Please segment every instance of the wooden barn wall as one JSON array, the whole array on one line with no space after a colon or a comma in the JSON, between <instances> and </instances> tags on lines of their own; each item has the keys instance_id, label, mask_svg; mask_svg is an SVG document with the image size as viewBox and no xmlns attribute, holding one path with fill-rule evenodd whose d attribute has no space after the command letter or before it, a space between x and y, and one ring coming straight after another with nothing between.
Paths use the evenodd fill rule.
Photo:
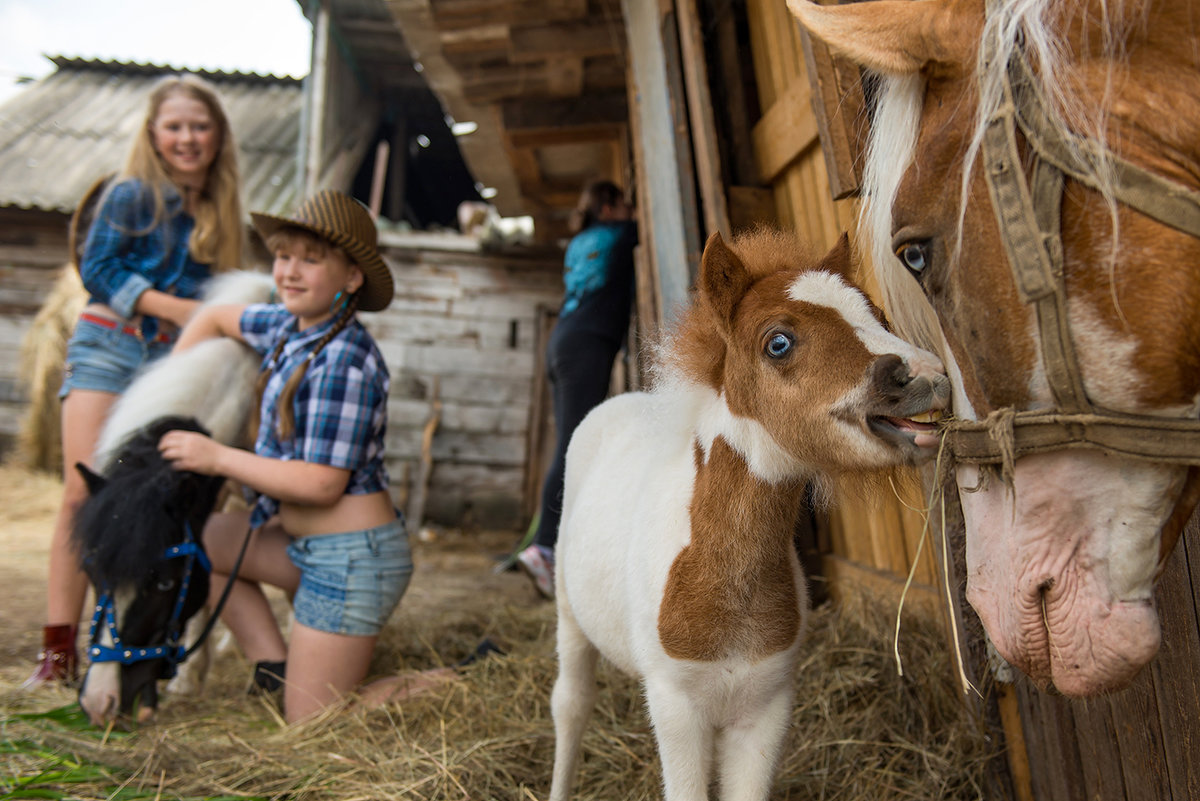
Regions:
<instances>
[{"instance_id":1,"label":"wooden barn wall","mask_svg":"<svg viewBox=\"0 0 1200 801\"><path fill-rule=\"evenodd\" d=\"M62 268L67 250L67 215L57 213L4 209L0 213L0 456L14 446L28 402L28 392L20 376L20 352L25 333Z\"/></svg>"},{"instance_id":2,"label":"wooden barn wall","mask_svg":"<svg viewBox=\"0 0 1200 801\"><path fill-rule=\"evenodd\" d=\"M417 493L423 496L424 518L440 524L518 529L526 526L540 487L541 452L529 453L544 443L547 409L541 401L541 358L547 314L558 307L562 293L560 257L498 256L465 249L468 239L449 249L410 244L384 236L384 252L396 278L396 298L386 312L362 314L364 323L377 339L391 372L387 458L394 500L407 511ZM19 351L26 333L57 277L67 252L64 215L0 211L0 458L8 456L29 406L28 388L18 375Z\"/></svg>"},{"instance_id":3,"label":"wooden barn wall","mask_svg":"<svg viewBox=\"0 0 1200 801\"><path fill-rule=\"evenodd\" d=\"M748 0L746 5L754 73L761 115L750 132L758 179L772 190L778 223L797 232L821 249L831 248L843 231L855 235L857 204L851 200L833 201L816 121L800 31L783 0ZM926 610L936 609L937 567L930 542L921 548L924 520L919 510L925 505L916 471L903 471L895 483L896 493L888 486L883 497L874 497L868 502L849 496L841 498L828 516L828 538L824 568L834 595L867 587L888 597L897 597L908 574L914 570L910 598ZM858 277L876 297L870 269L861 268Z\"/></svg>"},{"instance_id":4,"label":"wooden barn wall","mask_svg":"<svg viewBox=\"0 0 1200 801\"><path fill-rule=\"evenodd\" d=\"M524 528L540 487L540 460L534 450L547 410L540 402L545 317L562 299L560 258L521 258L391 246L384 251L396 279L397 297L386 311L362 316L379 343L391 373L387 458L394 496L402 509L410 508L414 494L425 493L425 518L442 524L502 528Z\"/></svg>"}]
</instances>

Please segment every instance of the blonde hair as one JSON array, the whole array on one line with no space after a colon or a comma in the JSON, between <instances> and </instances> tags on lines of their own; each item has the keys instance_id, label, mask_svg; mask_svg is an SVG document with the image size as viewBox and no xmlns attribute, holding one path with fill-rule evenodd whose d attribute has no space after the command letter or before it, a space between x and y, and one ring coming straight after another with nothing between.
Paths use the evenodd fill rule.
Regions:
<instances>
[{"instance_id":1,"label":"blonde hair","mask_svg":"<svg viewBox=\"0 0 1200 801\"><path fill-rule=\"evenodd\" d=\"M327 344L354 318L362 286L349 296L330 330L315 344L314 348L286 381L277 404L278 425L277 432L280 438L284 440L291 438L295 428L293 405L294 396L311 363ZM354 267L358 264L339 246L309 230L297 227L285 227L269 235L265 243L272 254L277 248L290 246L302 249L304 255L325 258L332 254L340 255L348 267ZM268 382L275 369L287 340L282 336L255 382L256 399L249 428L249 434L256 442L259 427L262 402Z\"/></svg>"},{"instance_id":2,"label":"blonde hair","mask_svg":"<svg viewBox=\"0 0 1200 801\"><path fill-rule=\"evenodd\" d=\"M216 155L208 170L205 183L192 208L195 225L188 242L189 253L196 262L210 265L213 273L240 267L243 253L243 227L237 149L229 121L214 87L206 81L194 75L171 75L157 81L149 96L146 117L136 133L124 168L114 183L130 179L138 180L152 195L154 202L154 217L151 228L158 226L166 215L162 188L172 182L163 161L155 149L151 130L163 102L173 95L181 94L205 105L217 128L218 146Z\"/></svg>"}]
</instances>

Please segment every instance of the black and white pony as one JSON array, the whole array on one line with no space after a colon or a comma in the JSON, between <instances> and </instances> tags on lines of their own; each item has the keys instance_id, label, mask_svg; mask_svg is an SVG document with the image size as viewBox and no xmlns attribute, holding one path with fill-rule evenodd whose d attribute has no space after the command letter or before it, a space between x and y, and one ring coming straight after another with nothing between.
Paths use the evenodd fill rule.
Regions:
<instances>
[{"instance_id":1,"label":"black and white pony","mask_svg":"<svg viewBox=\"0 0 1200 801\"><path fill-rule=\"evenodd\" d=\"M138 720L146 720L158 706L157 680L171 678L208 628L206 608L210 569L201 542L202 527L217 503L225 479L172 469L157 451L158 440L170 429L201 431L226 444L246 444L245 431L260 362L259 355L235 340L222 338L207 341L158 361L137 378L114 406L100 435L95 455L96 472L77 464L91 492L76 516L72 537L97 597L87 649L90 662L79 693L80 705L97 726L137 712ZM215 278L205 297L205 304L262 302L269 299L274 288L269 275L237 271ZM207 653L198 651L195 675L183 683L190 692L200 689L207 666Z\"/></svg>"}]
</instances>

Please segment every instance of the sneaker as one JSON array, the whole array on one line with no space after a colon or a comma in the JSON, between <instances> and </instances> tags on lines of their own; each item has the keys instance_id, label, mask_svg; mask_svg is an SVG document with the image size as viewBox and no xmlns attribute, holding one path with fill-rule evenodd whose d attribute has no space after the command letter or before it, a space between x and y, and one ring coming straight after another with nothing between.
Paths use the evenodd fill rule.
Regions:
<instances>
[{"instance_id":1,"label":"sneaker","mask_svg":"<svg viewBox=\"0 0 1200 801\"><path fill-rule=\"evenodd\" d=\"M530 577L539 593L545 598L554 599L554 553L552 549L534 544L521 551L516 558L518 566Z\"/></svg>"}]
</instances>

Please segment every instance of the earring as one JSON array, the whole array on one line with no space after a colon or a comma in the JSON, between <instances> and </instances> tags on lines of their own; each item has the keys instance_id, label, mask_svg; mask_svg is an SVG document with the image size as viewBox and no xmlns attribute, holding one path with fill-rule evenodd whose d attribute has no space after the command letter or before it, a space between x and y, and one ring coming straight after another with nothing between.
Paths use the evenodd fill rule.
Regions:
<instances>
[{"instance_id":1,"label":"earring","mask_svg":"<svg viewBox=\"0 0 1200 801\"><path fill-rule=\"evenodd\" d=\"M330 313L334 313L338 312L345 307L347 301L342 299L344 294L343 291L339 290L330 305L329 309ZM339 307L339 300L341 300L341 304Z\"/></svg>"}]
</instances>

